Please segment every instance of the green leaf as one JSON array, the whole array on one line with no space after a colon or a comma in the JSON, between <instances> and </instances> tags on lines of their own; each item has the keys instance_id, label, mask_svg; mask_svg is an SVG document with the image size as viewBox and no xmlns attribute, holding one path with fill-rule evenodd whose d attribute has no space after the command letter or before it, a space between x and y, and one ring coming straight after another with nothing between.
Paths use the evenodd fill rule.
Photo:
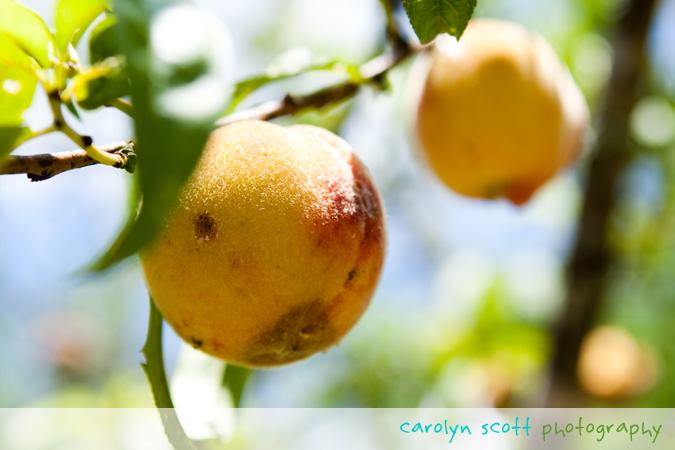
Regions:
<instances>
[{"instance_id":1,"label":"green leaf","mask_svg":"<svg viewBox=\"0 0 675 450\"><path fill-rule=\"evenodd\" d=\"M279 67L273 66L268 69L264 74L252 77L241 81L236 84L230 105L226 113L226 115L231 113L246 97L258 89L270 83L291 78L310 71L333 71L347 74L352 79L356 81L359 77L358 66L347 64L341 61L333 60L324 60L301 64L296 67Z\"/></svg>"},{"instance_id":2,"label":"green leaf","mask_svg":"<svg viewBox=\"0 0 675 450\"><path fill-rule=\"evenodd\" d=\"M55 23L56 27L55 38L58 50L61 55L65 55L69 44L75 47L82 35L95 19L106 10L106 0L58 0L56 4L55 17Z\"/></svg>"},{"instance_id":3,"label":"green leaf","mask_svg":"<svg viewBox=\"0 0 675 450\"><path fill-rule=\"evenodd\" d=\"M403 3L414 30L420 40L423 44L427 43L434 39L439 33L447 33L459 39L463 33L474 11L476 4L476 0L403 0Z\"/></svg>"},{"instance_id":4,"label":"green leaf","mask_svg":"<svg viewBox=\"0 0 675 450\"><path fill-rule=\"evenodd\" d=\"M173 206L182 188L195 166L216 119L227 105L229 89L223 81L223 68L227 67L226 52L220 47L229 38L222 27L213 17L193 4L162 1L141 4L132 0L118 0L115 4L119 22L118 38L127 61L132 87L131 91L138 152L138 180L142 195L142 207L133 226L120 236L107 254L93 268L101 270L139 251L151 243L160 229L167 213ZM194 67L201 64L202 70L197 75L186 79L174 76L186 67ZM174 44L189 36L190 51L177 52Z\"/></svg>"},{"instance_id":5,"label":"green leaf","mask_svg":"<svg viewBox=\"0 0 675 450\"><path fill-rule=\"evenodd\" d=\"M108 16L98 24L92 31L89 43L89 53L90 63L93 64L104 60L107 58L117 56L121 54L121 48L118 40L117 19L113 16Z\"/></svg>"},{"instance_id":6,"label":"green leaf","mask_svg":"<svg viewBox=\"0 0 675 450\"><path fill-rule=\"evenodd\" d=\"M37 85L36 69L37 65L31 57L23 50L15 36L0 31L0 161L20 144L33 137L32 131L27 127L22 126L24 111L30 107ZM0 12L7 12L13 8L8 7L0 0ZM0 16L0 28L4 19Z\"/></svg>"},{"instance_id":7,"label":"green leaf","mask_svg":"<svg viewBox=\"0 0 675 450\"><path fill-rule=\"evenodd\" d=\"M18 126L0 126L0 162L6 156L15 148L33 136L33 134L29 128Z\"/></svg>"},{"instance_id":8,"label":"green leaf","mask_svg":"<svg viewBox=\"0 0 675 450\"><path fill-rule=\"evenodd\" d=\"M226 364L222 383L224 387L228 389L231 395L234 408L239 408L245 385L252 372L251 369L230 364Z\"/></svg>"},{"instance_id":9,"label":"green leaf","mask_svg":"<svg viewBox=\"0 0 675 450\"><path fill-rule=\"evenodd\" d=\"M107 104L115 99L126 96L131 94L131 86L127 72L125 69L124 57L115 57L114 56L106 59L74 77L72 81L72 90L79 106L85 109L94 109Z\"/></svg>"},{"instance_id":10,"label":"green leaf","mask_svg":"<svg viewBox=\"0 0 675 450\"><path fill-rule=\"evenodd\" d=\"M0 161L15 148L23 142L31 138L33 134L27 127L23 127L23 113L31 105L37 83L34 72L18 64L9 64L5 62L5 56L9 55L8 60L13 61L13 55L3 53L0 57ZM0 50L13 47L6 40L0 39Z\"/></svg>"},{"instance_id":11,"label":"green leaf","mask_svg":"<svg viewBox=\"0 0 675 450\"><path fill-rule=\"evenodd\" d=\"M49 58L53 51L55 45L53 37L40 17L35 13L11 0L0 0L0 35L4 35L8 37L24 52L37 60L40 65L44 68L48 68L53 65Z\"/></svg>"},{"instance_id":12,"label":"green leaf","mask_svg":"<svg viewBox=\"0 0 675 450\"><path fill-rule=\"evenodd\" d=\"M17 66L0 63L0 126L17 126L21 125L23 121L22 116L23 112L31 105L37 82L36 78L22 68Z\"/></svg>"},{"instance_id":13,"label":"green leaf","mask_svg":"<svg viewBox=\"0 0 675 450\"><path fill-rule=\"evenodd\" d=\"M23 68L28 73L35 77L35 72L34 63L30 56L23 51L8 35L0 33L0 64L4 64L12 66L17 66Z\"/></svg>"},{"instance_id":14,"label":"green leaf","mask_svg":"<svg viewBox=\"0 0 675 450\"><path fill-rule=\"evenodd\" d=\"M92 31L89 43L89 57L92 67L79 74L73 78L73 91L79 106L85 109L94 109L107 104L113 100L131 94L131 86L125 58L123 55L118 37L118 30L117 19L113 16L109 16L97 24Z\"/></svg>"}]
</instances>

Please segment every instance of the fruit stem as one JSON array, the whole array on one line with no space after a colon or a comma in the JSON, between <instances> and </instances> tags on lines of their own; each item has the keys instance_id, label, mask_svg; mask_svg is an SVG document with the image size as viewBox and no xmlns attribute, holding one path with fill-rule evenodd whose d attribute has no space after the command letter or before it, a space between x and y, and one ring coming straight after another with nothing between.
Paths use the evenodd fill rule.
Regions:
<instances>
[{"instance_id":1,"label":"fruit stem","mask_svg":"<svg viewBox=\"0 0 675 450\"><path fill-rule=\"evenodd\" d=\"M162 335L163 317L150 297L150 312L147 339L142 350L145 360L141 365L146 375L151 388L156 406L160 415L165 432L170 443L175 450L196 450L192 442L184 431L174 408L166 375L163 357Z\"/></svg>"}]
</instances>

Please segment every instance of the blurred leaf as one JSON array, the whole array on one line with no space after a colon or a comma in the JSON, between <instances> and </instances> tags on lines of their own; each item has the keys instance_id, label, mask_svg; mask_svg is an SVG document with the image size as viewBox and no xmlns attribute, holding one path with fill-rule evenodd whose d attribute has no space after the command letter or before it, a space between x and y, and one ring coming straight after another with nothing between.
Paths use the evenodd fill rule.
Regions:
<instances>
[{"instance_id":1,"label":"blurred leaf","mask_svg":"<svg viewBox=\"0 0 675 450\"><path fill-rule=\"evenodd\" d=\"M17 126L21 125L23 121L22 116L23 112L31 105L37 82L36 78L32 76L22 68L17 66L0 63L0 106L0 126Z\"/></svg>"},{"instance_id":2,"label":"blurred leaf","mask_svg":"<svg viewBox=\"0 0 675 450\"><path fill-rule=\"evenodd\" d=\"M226 107L228 90L219 71L226 66L223 54L215 54L211 50L222 41L224 35L214 28L213 18L193 4L162 1L151 3L154 7L131 0L120 0L116 2L119 23L118 38L127 61L132 88L131 92L138 149L138 174L142 197L142 207L134 225L124 232L95 266L94 270L101 270L137 252L151 243L160 228L168 210L173 206L183 186L196 164L216 118ZM202 73L188 81L173 76L184 67L192 67L199 61L204 61ZM190 42L190 51L177 52L175 45L184 39Z\"/></svg>"},{"instance_id":3,"label":"blurred leaf","mask_svg":"<svg viewBox=\"0 0 675 450\"><path fill-rule=\"evenodd\" d=\"M5 35L15 42L18 47L27 54L36 59L43 68L50 68L52 64L49 58L50 50L54 48L54 38L47 28L45 24L37 14L11 0L0 0L0 35Z\"/></svg>"},{"instance_id":4,"label":"blurred leaf","mask_svg":"<svg viewBox=\"0 0 675 450\"><path fill-rule=\"evenodd\" d=\"M126 59L121 53L118 31L117 19L113 16L108 16L93 29L89 43L89 57L92 67L73 78L73 92L80 107L87 109L94 109L109 103L113 100L131 94L131 86L126 64Z\"/></svg>"},{"instance_id":5,"label":"blurred leaf","mask_svg":"<svg viewBox=\"0 0 675 450\"><path fill-rule=\"evenodd\" d=\"M499 282L495 282L491 288L486 292L474 323L467 330L454 347L448 348L442 357L436 362L440 367L453 358L460 356L483 359L495 356L506 357L521 364L525 361L543 365L549 350L550 343L545 329L541 326L524 322L521 318L516 316L512 308L504 299L503 290Z\"/></svg>"},{"instance_id":6,"label":"blurred leaf","mask_svg":"<svg viewBox=\"0 0 675 450\"><path fill-rule=\"evenodd\" d=\"M272 67L265 74L252 77L241 81L236 84L230 105L226 114L230 114L246 97L258 89L269 83L294 77L307 72L314 71L334 71L348 74L353 79L358 78L358 67L335 60L328 61L320 61L293 68L285 68L279 69Z\"/></svg>"},{"instance_id":7,"label":"blurred leaf","mask_svg":"<svg viewBox=\"0 0 675 450\"><path fill-rule=\"evenodd\" d=\"M230 364L226 364L223 380L223 387L227 388L231 395L234 408L239 408L241 399L246 383L252 372L250 369L243 367Z\"/></svg>"},{"instance_id":8,"label":"blurred leaf","mask_svg":"<svg viewBox=\"0 0 675 450\"><path fill-rule=\"evenodd\" d=\"M75 76L72 81L73 85L72 90L79 106L86 109L95 109L108 103L117 98L129 95L131 92L131 85L125 68L124 57L113 57L106 59L89 68L83 72Z\"/></svg>"},{"instance_id":9,"label":"blurred leaf","mask_svg":"<svg viewBox=\"0 0 675 450\"><path fill-rule=\"evenodd\" d=\"M346 119L354 108L354 102L344 101L325 106L319 109L308 109L295 115L280 117L276 122L283 126L288 126L294 124L302 124L311 125L326 129L338 134L340 128Z\"/></svg>"},{"instance_id":10,"label":"blurred leaf","mask_svg":"<svg viewBox=\"0 0 675 450\"><path fill-rule=\"evenodd\" d=\"M30 56L23 51L8 35L0 33L0 64L6 64L12 66L16 66L20 67L30 74L34 75L33 61Z\"/></svg>"},{"instance_id":11,"label":"blurred leaf","mask_svg":"<svg viewBox=\"0 0 675 450\"><path fill-rule=\"evenodd\" d=\"M472 15L476 5L476 0L403 0L403 3L414 30L420 40L423 44L432 41L439 33L447 33L459 39L464 31Z\"/></svg>"},{"instance_id":12,"label":"blurred leaf","mask_svg":"<svg viewBox=\"0 0 675 450\"><path fill-rule=\"evenodd\" d=\"M55 15L55 23L56 27L55 38L58 50L61 55L65 55L69 44L75 47L82 35L93 21L106 9L106 0L58 0L56 4Z\"/></svg>"},{"instance_id":13,"label":"blurred leaf","mask_svg":"<svg viewBox=\"0 0 675 450\"><path fill-rule=\"evenodd\" d=\"M120 44L118 38L117 25L117 19L113 16L108 16L97 25L93 30L90 37L89 46L89 53L90 63L93 64L104 60L109 57L113 57L121 54Z\"/></svg>"},{"instance_id":14,"label":"blurred leaf","mask_svg":"<svg viewBox=\"0 0 675 450\"><path fill-rule=\"evenodd\" d=\"M0 126L0 161L15 148L27 140L32 137L33 133L27 127L15 126Z\"/></svg>"},{"instance_id":15,"label":"blurred leaf","mask_svg":"<svg viewBox=\"0 0 675 450\"><path fill-rule=\"evenodd\" d=\"M152 299L150 299L150 312L148 330L146 341L142 350L145 360L141 365L147 377L153 393L155 404L158 409L163 425L169 441L175 450L194 450L194 447L184 431L176 414L170 393L165 370L163 356L162 333L163 317Z\"/></svg>"}]
</instances>

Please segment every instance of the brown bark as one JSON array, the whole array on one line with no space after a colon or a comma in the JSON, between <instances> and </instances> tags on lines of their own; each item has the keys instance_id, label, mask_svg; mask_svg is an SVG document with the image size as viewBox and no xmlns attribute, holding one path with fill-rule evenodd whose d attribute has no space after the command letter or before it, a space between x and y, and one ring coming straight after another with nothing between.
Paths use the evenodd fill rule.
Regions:
<instances>
[{"instance_id":1,"label":"brown bark","mask_svg":"<svg viewBox=\"0 0 675 450\"><path fill-rule=\"evenodd\" d=\"M614 59L613 68L600 118L597 140L587 175L587 184L575 243L569 263L567 275L567 292L565 308L555 336L555 351L551 367L551 382L546 405L559 407L576 406L583 397L578 386L576 374L577 362L583 338L595 323L607 294L608 273L615 260L607 236L607 229L616 201L616 181L630 159L629 142L629 116L638 98L638 87L645 56L645 41L656 0L631 0L616 28L613 44Z\"/></svg>"},{"instance_id":2,"label":"brown bark","mask_svg":"<svg viewBox=\"0 0 675 450\"><path fill-rule=\"evenodd\" d=\"M78 150L24 156L20 155L11 155L0 164L0 174L26 174L31 181L40 181L48 179L58 174L66 171L98 164L98 162L88 156L85 150L80 149ZM115 144L111 144L100 148L100 150L112 153L125 155L125 163L127 157L133 154L134 145L134 141L126 141Z\"/></svg>"}]
</instances>

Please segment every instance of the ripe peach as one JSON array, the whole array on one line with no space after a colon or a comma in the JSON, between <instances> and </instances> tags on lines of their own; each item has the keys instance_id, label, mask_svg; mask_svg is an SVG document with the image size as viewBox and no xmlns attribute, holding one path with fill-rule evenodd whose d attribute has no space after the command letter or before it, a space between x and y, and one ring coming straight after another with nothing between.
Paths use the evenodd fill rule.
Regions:
<instances>
[{"instance_id":1,"label":"ripe peach","mask_svg":"<svg viewBox=\"0 0 675 450\"><path fill-rule=\"evenodd\" d=\"M471 22L460 40L441 40L435 45L417 111L416 135L423 155L436 175L448 186L457 192L468 196L484 198L504 197L516 204L524 204L539 187L576 159L580 152L588 119L588 112L583 95L548 43L515 24L496 20L478 19Z\"/></svg>"},{"instance_id":2,"label":"ripe peach","mask_svg":"<svg viewBox=\"0 0 675 450\"><path fill-rule=\"evenodd\" d=\"M385 218L381 199L368 171L342 139L323 129L299 125L289 127L258 121L245 121L213 131L206 145L203 156L159 238L141 258L149 291L166 320L183 339L205 352L236 364L254 367L279 365L301 359L333 346L352 328L368 306L382 268L385 250Z\"/></svg>"}]
</instances>

